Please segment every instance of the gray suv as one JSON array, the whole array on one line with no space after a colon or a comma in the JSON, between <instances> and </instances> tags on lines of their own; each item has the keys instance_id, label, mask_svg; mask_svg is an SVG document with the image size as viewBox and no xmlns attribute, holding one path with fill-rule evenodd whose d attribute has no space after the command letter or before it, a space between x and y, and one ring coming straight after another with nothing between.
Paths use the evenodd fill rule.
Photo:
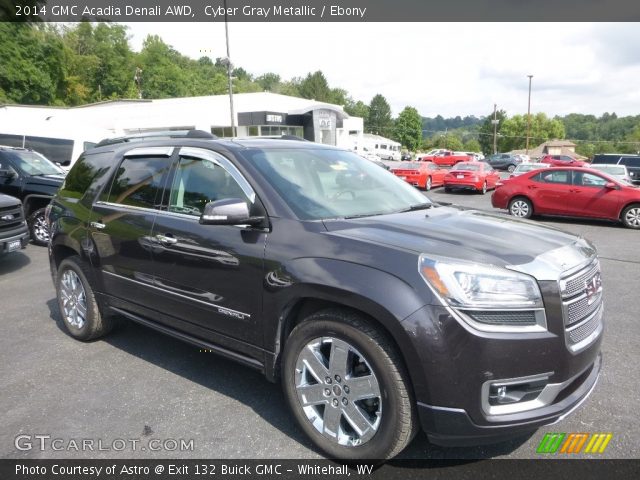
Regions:
<instances>
[{"instance_id":1,"label":"gray suv","mask_svg":"<svg viewBox=\"0 0 640 480\"><path fill-rule=\"evenodd\" d=\"M600 346L604 324L600 267L594 247L584 238L516 219L436 204L388 171L351 152L309 142L268 139L236 139L170 138L110 144L85 152L70 171L49 209L51 271L64 324L70 335L84 342L107 334L120 316L260 370L269 381L280 382L293 418L314 443L330 457L345 459L387 459L399 453L421 428L434 444L465 445L499 441L561 420L583 402L595 386L601 367Z\"/></svg>"}]
</instances>

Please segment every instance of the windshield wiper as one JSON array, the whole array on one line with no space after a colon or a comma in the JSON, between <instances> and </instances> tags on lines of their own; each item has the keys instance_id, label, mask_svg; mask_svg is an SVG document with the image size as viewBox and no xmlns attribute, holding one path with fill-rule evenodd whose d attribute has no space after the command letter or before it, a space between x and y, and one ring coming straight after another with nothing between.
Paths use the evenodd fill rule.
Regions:
<instances>
[{"instance_id":1,"label":"windshield wiper","mask_svg":"<svg viewBox=\"0 0 640 480\"><path fill-rule=\"evenodd\" d=\"M365 214L359 214L348 216L342 217L345 219L352 219L368 217L375 216L383 215L386 213L369 213Z\"/></svg>"},{"instance_id":2,"label":"windshield wiper","mask_svg":"<svg viewBox=\"0 0 640 480\"><path fill-rule=\"evenodd\" d=\"M398 213L408 212L412 211L428 209L432 207L434 203L430 202L427 202L423 203L411 205L409 208L399 211Z\"/></svg>"}]
</instances>

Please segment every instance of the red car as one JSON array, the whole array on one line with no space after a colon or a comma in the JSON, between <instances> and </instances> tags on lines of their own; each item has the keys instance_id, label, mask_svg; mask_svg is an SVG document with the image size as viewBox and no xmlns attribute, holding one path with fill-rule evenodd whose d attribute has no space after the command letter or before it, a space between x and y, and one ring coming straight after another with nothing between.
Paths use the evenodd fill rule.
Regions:
<instances>
[{"instance_id":1,"label":"red car","mask_svg":"<svg viewBox=\"0 0 640 480\"><path fill-rule=\"evenodd\" d=\"M421 157L422 161L428 161L433 163L439 166L452 166L460 162L474 161L474 156L461 152L443 151L432 155Z\"/></svg>"},{"instance_id":2,"label":"red car","mask_svg":"<svg viewBox=\"0 0 640 480\"><path fill-rule=\"evenodd\" d=\"M547 164L551 166L558 167L583 167L588 165L588 163L575 159L567 155L545 155L540 159L539 163Z\"/></svg>"},{"instance_id":3,"label":"red car","mask_svg":"<svg viewBox=\"0 0 640 480\"><path fill-rule=\"evenodd\" d=\"M401 164L396 168L392 168L390 171L400 178L404 180L408 183L422 189L429 190L433 187L444 185L444 178L447 172L431 162L406 162Z\"/></svg>"},{"instance_id":4,"label":"red car","mask_svg":"<svg viewBox=\"0 0 640 480\"><path fill-rule=\"evenodd\" d=\"M454 189L469 189L477 191L483 194L489 189L495 188L500 179L499 173L495 170L486 162L462 162L455 165L444 177L444 183L445 191L448 192Z\"/></svg>"},{"instance_id":5,"label":"red car","mask_svg":"<svg viewBox=\"0 0 640 480\"><path fill-rule=\"evenodd\" d=\"M534 214L579 217L586 217L619 221L629 228L640 229L640 188L621 182L606 174L587 168L577 168L558 167L533 171L499 183L491 199L494 207L508 210L514 217L529 218Z\"/></svg>"}]
</instances>

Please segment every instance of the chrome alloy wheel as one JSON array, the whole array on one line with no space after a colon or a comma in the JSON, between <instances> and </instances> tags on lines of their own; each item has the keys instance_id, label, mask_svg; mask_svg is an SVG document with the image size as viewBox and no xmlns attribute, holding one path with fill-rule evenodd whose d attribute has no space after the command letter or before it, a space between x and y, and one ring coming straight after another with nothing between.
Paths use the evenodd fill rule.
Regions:
<instances>
[{"instance_id":1,"label":"chrome alloy wheel","mask_svg":"<svg viewBox=\"0 0 640 480\"><path fill-rule=\"evenodd\" d=\"M523 218L527 217L529 214L529 205L526 201L522 200L515 200L511 206L510 212L513 216Z\"/></svg>"},{"instance_id":2,"label":"chrome alloy wheel","mask_svg":"<svg viewBox=\"0 0 640 480\"><path fill-rule=\"evenodd\" d=\"M296 361L295 386L298 400L307 418L318 432L331 441L340 445L349 446L363 445L374 436L380 425L382 414L382 401L379 383L371 367L362 354L346 341L332 337L314 338L301 350Z\"/></svg>"},{"instance_id":3,"label":"chrome alloy wheel","mask_svg":"<svg viewBox=\"0 0 640 480\"><path fill-rule=\"evenodd\" d=\"M37 240L42 243L48 243L50 238L49 230L44 214L39 214L34 218L32 228L33 233Z\"/></svg>"},{"instance_id":4,"label":"chrome alloy wheel","mask_svg":"<svg viewBox=\"0 0 640 480\"><path fill-rule=\"evenodd\" d=\"M625 216L625 222L630 226L636 228L640 227L640 207L635 207L626 211Z\"/></svg>"},{"instance_id":5,"label":"chrome alloy wheel","mask_svg":"<svg viewBox=\"0 0 640 480\"><path fill-rule=\"evenodd\" d=\"M71 326L80 329L85 325L87 314L87 306L85 289L78 275L72 270L68 269L63 272L61 281L60 290L64 320Z\"/></svg>"}]
</instances>

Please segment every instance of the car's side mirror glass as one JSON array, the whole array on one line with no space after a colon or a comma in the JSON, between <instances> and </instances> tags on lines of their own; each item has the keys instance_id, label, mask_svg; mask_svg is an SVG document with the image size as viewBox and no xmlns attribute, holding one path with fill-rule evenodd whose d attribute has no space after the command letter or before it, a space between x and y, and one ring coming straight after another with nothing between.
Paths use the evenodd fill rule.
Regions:
<instances>
[{"instance_id":1,"label":"car's side mirror glass","mask_svg":"<svg viewBox=\"0 0 640 480\"><path fill-rule=\"evenodd\" d=\"M206 225L256 225L262 223L265 217L251 217L246 201L239 198L229 198L207 203L204 208L204 212L200 218L200 223Z\"/></svg>"}]
</instances>

